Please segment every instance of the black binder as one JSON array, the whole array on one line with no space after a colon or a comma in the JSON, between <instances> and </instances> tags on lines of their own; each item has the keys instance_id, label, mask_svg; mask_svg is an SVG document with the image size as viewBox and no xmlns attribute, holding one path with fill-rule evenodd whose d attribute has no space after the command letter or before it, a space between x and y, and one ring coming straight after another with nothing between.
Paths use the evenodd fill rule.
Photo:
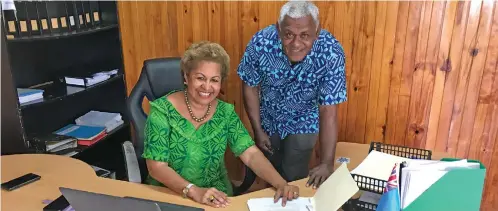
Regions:
<instances>
[{"instance_id":1,"label":"black binder","mask_svg":"<svg viewBox=\"0 0 498 211\"><path fill-rule=\"evenodd\" d=\"M26 6L26 2L24 1L15 1L16 12L18 28L19 30L19 36L22 37L29 37L30 35L30 33L28 29L28 18Z\"/></svg>"},{"instance_id":2,"label":"black binder","mask_svg":"<svg viewBox=\"0 0 498 211\"><path fill-rule=\"evenodd\" d=\"M97 1L91 1L89 2L90 10L92 15L91 15L93 26L97 26L101 25L101 15L100 11L99 2Z\"/></svg>"},{"instance_id":3,"label":"black binder","mask_svg":"<svg viewBox=\"0 0 498 211\"><path fill-rule=\"evenodd\" d=\"M14 7L15 5L13 1L11 2L7 1L3 3L7 6L4 8L2 8L3 12L4 29L6 36L7 39L13 39L17 37L19 37L19 28L17 23L16 12L15 10L11 9L10 8ZM7 7L11 7L9 8L7 8Z\"/></svg>"},{"instance_id":4,"label":"black binder","mask_svg":"<svg viewBox=\"0 0 498 211\"><path fill-rule=\"evenodd\" d=\"M85 21L84 13L83 10L83 6L81 2L82 1L73 1L74 12L77 17L77 26L78 30L86 29L87 27Z\"/></svg>"},{"instance_id":5,"label":"black binder","mask_svg":"<svg viewBox=\"0 0 498 211\"><path fill-rule=\"evenodd\" d=\"M38 12L38 16L40 24L41 33L44 35L49 35L51 32L49 26L49 22L47 10L47 6L45 1L36 1L37 10Z\"/></svg>"},{"instance_id":6,"label":"black binder","mask_svg":"<svg viewBox=\"0 0 498 211\"><path fill-rule=\"evenodd\" d=\"M78 17L76 13L75 14L75 9L73 1L65 1L64 3L65 9L67 14L68 26L69 31L75 31L78 29L77 25Z\"/></svg>"},{"instance_id":7,"label":"black binder","mask_svg":"<svg viewBox=\"0 0 498 211\"><path fill-rule=\"evenodd\" d=\"M49 24L51 33L58 33L62 31L61 29L61 25L59 17L58 8L57 9L58 6L56 1L47 1L46 3L47 17Z\"/></svg>"},{"instance_id":8,"label":"black binder","mask_svg":"<svg viewBox=\"0 0 498 211\"><path fill-rule=\"evenodd\" d=\"M93 27L92 16L91 18L92 14L90 8L90 2L88 1L81 1L82 9L83 7L84 20L87 28L91 28Z\"/></svg>"},{"instance_id":9,"label":"black binder","mask_svg":"<svg viewBox=\"0 0 498 211\"><path fill-rule=\"evenodd\" d=\"M35 1L27 1L26 4L27 15L28 23L28 29L30 33L31 36L34 36L41 35L42 31L40 22L38 14L37 6Z\"/></svg>"}]
</instances>

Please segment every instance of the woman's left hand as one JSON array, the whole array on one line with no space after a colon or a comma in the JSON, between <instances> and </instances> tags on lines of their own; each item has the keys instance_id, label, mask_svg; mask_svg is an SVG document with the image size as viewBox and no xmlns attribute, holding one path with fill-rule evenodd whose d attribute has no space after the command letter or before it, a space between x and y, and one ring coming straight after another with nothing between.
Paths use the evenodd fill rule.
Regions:
<instances>
[{"instance_id":1,"label":"woman's left hand","mask_svg":"<svg viewBox=\"0 0 498 211\"><path fill-rule=\"evenodd\" d=\"M299 187L292 185L287 184L277 187L277 189L274 198L274 202L276 203L281 197L282 199L282 206L284 207L286 204L287 200L291 200L295 199L299 197Z\"/></svg>"}]
</instances>

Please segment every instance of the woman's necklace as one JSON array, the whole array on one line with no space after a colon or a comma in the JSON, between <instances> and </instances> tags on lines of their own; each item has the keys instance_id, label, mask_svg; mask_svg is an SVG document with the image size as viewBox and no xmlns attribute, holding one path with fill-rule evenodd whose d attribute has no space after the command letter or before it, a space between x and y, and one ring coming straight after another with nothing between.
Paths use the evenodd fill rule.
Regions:
<instances>
[{"instance_id":1,"label":"woman's necklace","mask_svg":"<svg viewBox=\"0 0 498 211\"><path fill-rule=\"evenodd\" d=\"M184 91L185 97L185 101L189 112L191 117L197 122L201 122L205 120L209 114L210 113L211 103L208 104L208 108L206 113L203 117L199 118L195 117L192 110L190 105L189 102L187 95L187 91L186 90Z\"/></svg>"}]
</instances>

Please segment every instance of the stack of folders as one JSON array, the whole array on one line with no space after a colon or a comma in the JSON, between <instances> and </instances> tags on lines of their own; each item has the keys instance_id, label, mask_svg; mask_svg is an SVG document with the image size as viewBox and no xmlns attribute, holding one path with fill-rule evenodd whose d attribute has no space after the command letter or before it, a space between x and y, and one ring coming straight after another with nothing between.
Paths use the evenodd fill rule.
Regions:
<instances>
[{"instance_id":1,"label":"stack of folders","mask_svg":"<svg viewBox=\"0 0 498 211\"><path fill-rule=\"evenodd\" d=\"M44 90L40 89L19 88L18 88L17 87L18 99L20 104L36 101L43 99L43 96Z\"/></svg>"},{"instance_id":2,"label":"stack of folders","mask_svg":"<svg viewBox=\"0 0 498 211\"><path fill-rule=\"evenodd\" d=\"M105 127L92 126L82 125L70 124L54 132L56 134L60 135L64 135L76 138L77 140L78 145L88 146L92 145L97 142L104 138L107 135Z\"/></svg>"},{"instance_id":3,"label":"stack of folders","mask_svg":"<svg viewBox=\"0 0 498 211\"><path fill-rule=\"evenodd\" d=\"M4 16L4 24L6 31L6 35L7 39L23 38L27 38L35 36L74 32L94 28L101 25L102 21L102 14L100 10L100 6L98 1L91 1L87 0L81 1L24 1L2 0L2 8Z\"/></svg>"},{"instance_id":4,"label":"stack of folders","mask_svg":"<svg viewBox=\"0 0 498 211\"><path fill-rule=\"evenodd\" d=\"M48 135L35 137L32 139L34 147L37 151L45 153L61 155L68 156L72 156L78 153L77 146L77 139L69 136L53 134Z\"/></svg>"},{"instance_id":5,"label":"stack of folders","mask_svg":"<svg viewBox=\"0 0 498 211\"><path fill-rule=\"evenodd\" d=\"M352 173L385 181L388 181L393 169L396 164L396 177L399 182L397 190L399 197L398 203L402 211L423 210L479 210L484 182L485 174L485 168L479 161L463 159L445 158L441 160L425 160L411 159L392 155L372 150L357 168L353 169ZM372 192L367 192L361 196L359 200L375 204L379 203L380 195Z\"/></svg>"},{"instance_id":6,"label":"stack of folders","mask_svg":"<svg viewBox=\"0 0 498 211\"><path fill-rule=\"evenodd\" d=\"M90 86L100 83L107 80L118 73L117 69L114 70L101 72L99 72L91 75L79 76L65 76L64 79L67 85L71 85L87 87Z\"/></svg>"},{"instance_id":7,"label":"stack of folders","mask_svg":"<svg viewBox=\"0 0 498 211\"><path fill-rule=\"evenodd\" d=\"M416 160L411 160L407 161L401 166L400 191L400 202L402 209L406 209L411 204L432 186L443 178L450 172L453 171L465 169L480 169L480 163L473 162L469 162L465 159L462 160L454 161L438 161ZM468 181L460 181L464 183ZM455 186L460 184L455 183Z\"/></svg>"},{"instance_id":8,"label":"stack of folders","mask_svg":"<svg viewBox=\"0 0 498 211\"><path fill-rule=\"evenodd\" d=\"M120 113L116 113L97 111L93 111L93 110L76 119L75 121L77 125L85 125L90 126L105 127L107 133L108 133L124 123L124 122Z\"/></svg>"}]
</instances>

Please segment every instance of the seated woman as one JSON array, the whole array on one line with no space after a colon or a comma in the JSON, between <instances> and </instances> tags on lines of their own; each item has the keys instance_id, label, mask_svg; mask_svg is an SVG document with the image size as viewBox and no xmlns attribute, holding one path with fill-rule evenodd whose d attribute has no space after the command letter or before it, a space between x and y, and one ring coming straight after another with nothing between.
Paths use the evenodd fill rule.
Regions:
<instances>
[{"instance_id":1,"label":"seated woman","mask_svg":"<svg viewBox=\"0 0 498 211\"><path fill-rule=\"evenodd\" d=\"M237 156L260 177L277 189L275 201L282 197L282 203L298 197L299 191L298 187L290 185L282 178L254 143L235 111L234 106L217 99L222 83L227 77L229 70L229 56L221 46L215 43L207 42L200 42L191 45L184 54L180 64L184 76L186 87L184 91L174 91L150 103L151 107L145 128L144 152L143 156L146 160L149 172L148 183L155 185L163 185L178 193L191 198L197 202L217 207L225 207L229 202L227 196L232 196L233 190L226 171L224 156L228 145L233 153Z\"/></svg>"}]
</instances>

